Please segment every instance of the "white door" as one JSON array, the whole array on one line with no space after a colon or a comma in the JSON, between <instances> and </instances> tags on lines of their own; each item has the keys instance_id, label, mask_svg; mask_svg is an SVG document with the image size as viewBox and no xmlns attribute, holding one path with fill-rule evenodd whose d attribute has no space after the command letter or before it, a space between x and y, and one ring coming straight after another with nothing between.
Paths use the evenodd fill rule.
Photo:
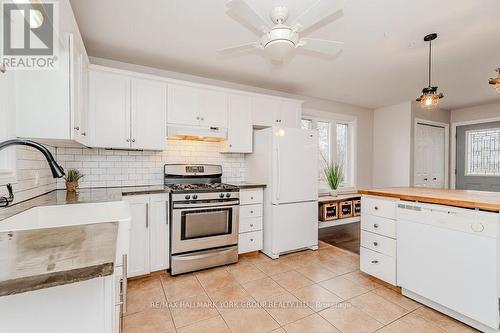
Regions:
<instances>
[{"instance_id":1,"label":"white door","mask_svg":"<svg viewBox=\"0 0 500 333\"><path fill-rule=\"evenodd\" d=\"M226 152L245 153L251 153L252 151L253 132L251 108L251 98L247 96L232 94L229 98L228 127L228 139L226 143Z\"/></svg>"},{"instance_id":2,"label":"white door","mask_svg":"<svg viewBox=\"0 0 500 333\"><path fill-rule=\"evenodd\" d=\"M273 183L271 186L273 195L272 200L273 204L298 202L307 201L317 201L318 197L318 136L317 131L288 128L277 128L273 128L274 133L273 148Z\"/></svg>"},{"instance_id":3,"label":"white door","mask_svg":"<svg viewBox=\"0 0 500 333\"><path fill-rule=\"evenodd\" d=\"M132 79L132 105L131 112L132 126L131 138L132 143L131 147L135 149L156 150L162 150L165 148L166 126L166 98L167 88L166 84L161 82L150 80Z\"/></svg>"},{"instance_id":4,"label":"white door","mask_svg":"<svg viewBox=\"0 0 500 333\"><path fill-rule=\"evenodd\" d=\"M200 99L199 90L195 88L179 85L170 84L168 87L168 115L167 119L169 124L194 125L199 125L200 119L199 113L200 105Z\"/></svg>"},{"instance_id":5,"label":"white door","mask_svg":"<svg viewBox=\"0 0 500 333\"><path fill-rule=\"evenodd\" d=\"M111 148L130 148L130 79L126 76L111 73L95 71L90 71L90 104L92 127L92 146L96 147Z\"/></svg>"},{"instance_id":6,"label":"white door","mask_svg":"<svg viewBox=\"0 0 500 333\"><path fill-rule=\"evenodd\" d=\"M55 139L70 140L72 132L70 126L71 122L70 101L70 53L69 38L66 34L64 39L59 40L57 38L53 41L59 43L58 69L50 70L17 70L15 83L16 87L16 136L23 137L41 139Z\"/></svg>"},{"instance_id":7,"label":"white door","mask_svg":"<svg viewBox=\"0 0 500 333\"><path fill-rule=\"evenodd\" d=\"M169 268L169 194L159 194L157 195L151 195L150 200L150 271L152 272Z\"/></svg>"},{"instance_id":8,"label":"white door","mask_svg":"<svg viewBox=\"0 0 500 333\"><path fill-rule=\"evenodd\" d=\"M446 133L446 129L439 126L419 123L416 125L415 138L414 177L414 182L415 186L426 187L441 188L445 188L445 175Z\"/></svg>"},{"instance_id":9,"label":"white door","mask_svg":"<svg viewBox=\"0 0 500 333\"><path fill-rule=\"evenodd\" d=\"M318 242L318 231L317 222L318 206L317 202L305 202L289 204L272 205L272 212L273 230L272 237L274 238L272 243L273 248L272 250L274 254L278 254L282 252L290 251L313 246L317 246Z\"/></svg>"},{"instance_id":10,"label":"white door","mask_svg":"<svg viewBox=\"0 0 500 333\"><path fill-rule=\"evenodd\" d=\"M284 101L281 101L278 106L278 111L277 116L278 124L281 126L299 128L300 124L301 110L302 108L300 103Z\"/></svg>"},{"instance_id":11,"label":"white door","mask_svg":"<svg viewBox=\"0 0 500 333\"><path fill-rule=\"evenodd\" d=\"M142 275L150 273L150 232L149 228L150 220L149 196L131 196L124 199L129 202L131 214L130 246L130 250L128 260L128 276L130 277Z\"/></svg>"},{"instance_id":12,"label":"white door","mask_svg":"<svg viewBox=\"0 0 500 333\"><path fill-rule=\"evenodd\" d=\"M262 97L252 97L251 102L252 122L254 126L263 126L268 127L277 124L276 120L277 120L276 116L278 111L278 101L274 99Z\"/></svg>"},{"instance_id":13,"label":"white door","mask_svg":"<svg viewBox=\"0 0 500 333\"><path fill-rule=\"evenodd\" d=\"M226 93L206 89L200 89L200 102L199 106L200 108L199 113L201 126L221 128L227 128L228 97Z\"/></svg>"}]
</instances>

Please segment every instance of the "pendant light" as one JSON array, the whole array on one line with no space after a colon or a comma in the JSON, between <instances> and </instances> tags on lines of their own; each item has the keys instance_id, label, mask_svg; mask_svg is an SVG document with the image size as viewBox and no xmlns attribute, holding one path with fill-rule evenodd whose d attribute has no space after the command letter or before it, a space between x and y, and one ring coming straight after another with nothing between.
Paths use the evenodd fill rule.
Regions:
<instances>
[{"instance_id":1,"label":"pendant light","mask_svg":"<svg viewBox=\"0 0 500 333\"><path fill-rule=\"evenodd\" d=\"M496 69L497 73L497 77L495 78L490 78L489 83L489 84L494 85L497 93L500 94L500 68L498 68Z\"/></svg>"},{"instance_id":2,"label":"pendant light","mask_svg":"<svg viewBox=\"0 0 500 333\"><path fill-rule=\"evenodd\" d=\"M432 41L437 38L437 34L435 33L424 36L424 41L429 42L429 52L428 75L428 87L423 88L422 93L420 97L415 100L420 103L420 105L423 109L427 109L429 110L435 108L439 102L439 100L445 96L441 93L437 93L438 86L431 86L431 81L432 57L431 59L432 51Z\"/></svg>"}]
</instances>

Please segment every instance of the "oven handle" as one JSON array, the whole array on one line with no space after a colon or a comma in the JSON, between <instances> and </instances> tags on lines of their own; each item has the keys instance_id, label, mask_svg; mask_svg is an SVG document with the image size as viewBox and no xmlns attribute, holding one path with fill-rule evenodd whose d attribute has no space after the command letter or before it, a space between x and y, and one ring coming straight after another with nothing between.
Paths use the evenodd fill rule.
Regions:
<instances>
[{"instance_id":1,"label":"oven handle","mask_svg":"<svg viewBox=\"0 0 500 333\"><path fill-rule=\"evenodd\" d=\"M219 207L232 207L237 206L239 205L239 201L234 201L234 203L223 202L207 203L174 203L173 205L173 209L178 209L195 208L208 207L206 208Z\"/></svg>"}]
</instances>

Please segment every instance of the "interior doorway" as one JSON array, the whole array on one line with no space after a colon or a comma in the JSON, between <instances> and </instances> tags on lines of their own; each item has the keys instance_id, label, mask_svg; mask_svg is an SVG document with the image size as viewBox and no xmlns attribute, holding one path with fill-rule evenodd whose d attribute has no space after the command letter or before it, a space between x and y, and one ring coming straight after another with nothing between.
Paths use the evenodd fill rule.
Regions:
<instances>
[{"instance_id":1,"label":"interior doorway","mask_svg":"<svg viewBox=\"0 0 500 333\"><path fill-rule=\"evenodd\" d=\"M417 120L415 124L414 151L414 186L421 187L444 188L448 188L448 179L447 175L448 163L449 125L437 123L421 120Z\"/></svg>"},{"instance_id":2,"label":"interior doorway","mask_svg":"<svg viewBox=\"0 0 500 333\"><path fill-rule=\"evenodd\" d=\"M461 189L500 192L500 121L494 121L475 124L464 125L456 127L456 164L455 189Z\"/></svg>"}]
</instances>

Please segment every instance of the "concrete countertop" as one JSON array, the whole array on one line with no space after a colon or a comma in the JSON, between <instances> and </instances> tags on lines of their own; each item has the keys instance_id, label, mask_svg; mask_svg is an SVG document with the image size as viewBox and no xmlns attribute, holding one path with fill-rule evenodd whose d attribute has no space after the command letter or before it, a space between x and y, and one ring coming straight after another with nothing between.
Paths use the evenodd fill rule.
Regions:
<instances>
[{"instance_id":1,"label":"concrete countertop","mask_svg":"<svg viewBox=\"0 0 500 333\"><path fill-rule=\"evenodd\" d=\"M0 296L4 296L82 281L113 274L118 226L118 222L101 223L9 232L0 232L0 239Z\"/></svg>"},{"instance_id":2,"label":"concrete countertop","mask_svg":"<svg viewBox=\"0 0 500 333\"><path fill-rule=\"evenodd\" d=\"M266 184L260 183L241 182L228 182L227 184L239 187L241 189L245 189L262 188L266 188L267 186Z\"/></svg>"},{"instance_id":3,"label":"concrete countertop","mask_svg":"<svg viewBox=\"0 0 500 333\"><path fill-rule=\"evenodd\" d=\"M490 211L500 212L500 192L471 191L467 190L459 190L439 189L418 187L395 187L393 188L371 189L362 189L358 191L359 194L397 198L403 200L437 204L476 209L480 209Z\"/></svg>"}]
</instances>

